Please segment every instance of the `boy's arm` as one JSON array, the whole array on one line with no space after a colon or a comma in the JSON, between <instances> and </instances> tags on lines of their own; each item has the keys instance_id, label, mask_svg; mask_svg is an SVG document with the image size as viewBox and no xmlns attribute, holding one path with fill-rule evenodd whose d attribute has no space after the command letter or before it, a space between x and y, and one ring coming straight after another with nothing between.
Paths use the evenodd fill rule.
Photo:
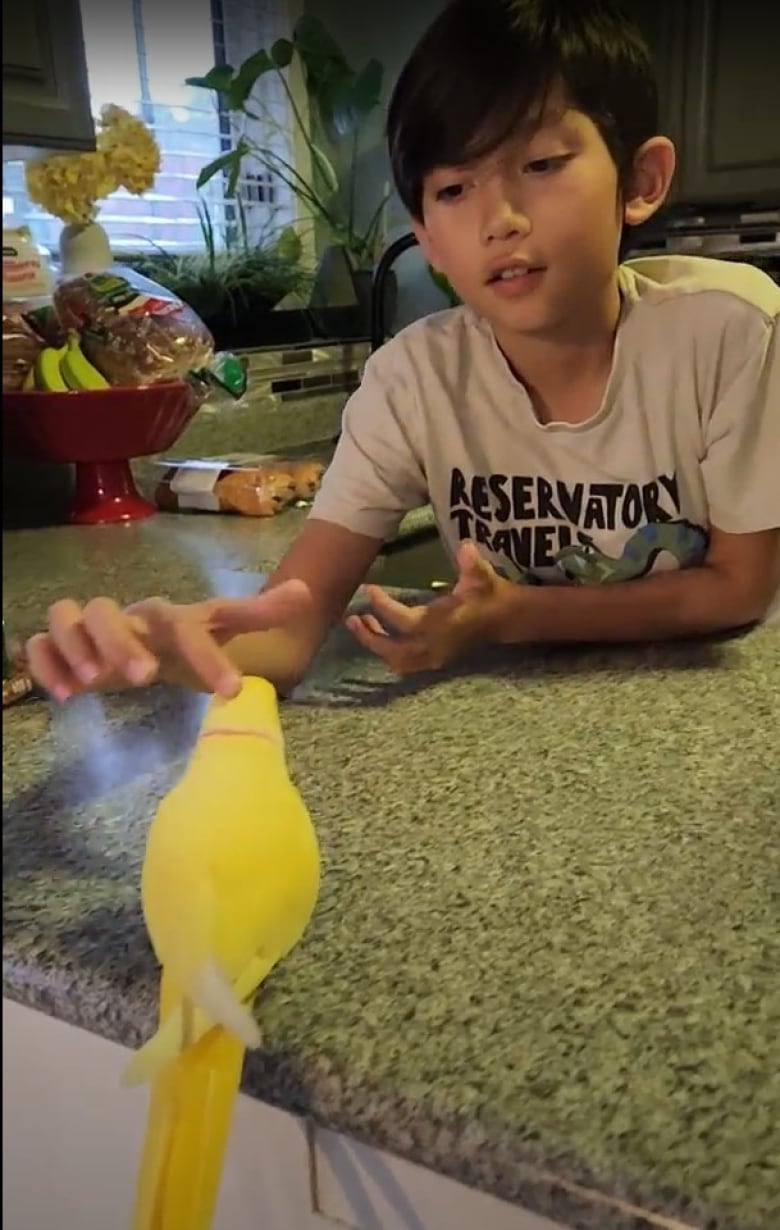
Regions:
<instances>
[{"instance_id":1,"label":"boy's arm","mask_svg":"<svg viewBox=\"0 0 780 1230\"><path fill-rule=\"evenodd\" d=\"M721 364L728 372L716 404L704 424L701 472L711 516L709 548L703 566L675 572L660 572L641 579L601 587L530 589L513 594L498 622L497 638L504 641L525 640L582 641L663 639L728 630L762 620L780 584L780 316L769 322L752 313L736 315L722 347Z\"/></svg>"},{"instance_id":2,"label":"boy's arm","mask_svg":"<svg viewBox=\"0 0 780 1230\"><path fill-rule=\"evenodd\" d=\"M268 581L267 589L294 578L302 580L309 588L312 600L306 614L288 626L235 637L226 647L226 652L242 673L268 678L283 695L298 683L305 673L333 623L338 620L370 568L382 544L382 540L359 534L333 523L310 517L300 534Z\"/></svg>"},{"instance_id":3,"label":"boy's arm","mask_svg":"<svg viewBox=\"0 0 780 1230\"><path fill-rule=\"evenodd\" d=\"M384 541L393 536L405 512L426 502L427 492L418 447L412 438L416 402L402 343L393 340L369 359L360 385L345 408L340 439L305 527L269 580L267 589L296 578L305 583L312 597L306 615L271 630L236 635L226 646L226 653L242 673L267 677L284 694L303 677L333 623L341 616L358 586L362 583ZM162 671L168 682L181 682L172 671Z\"/></svg>"},{"instance_id":4,"label":"boy's arm","mask_svg":"<svg viewBox=\"0 0 780 1230\"><path fill-rule=\"evenodd\" d=\"M630 641L660 640L721 631L746 625L761 620L780 584L780 529L748 534L732 534L713 529L708 553L703 566L682 571L661 572L642 579L604 586L568 587L514 586L503 591L501 610L494 626L493 638L500 643Z\"/></svg>"}]
</instances>

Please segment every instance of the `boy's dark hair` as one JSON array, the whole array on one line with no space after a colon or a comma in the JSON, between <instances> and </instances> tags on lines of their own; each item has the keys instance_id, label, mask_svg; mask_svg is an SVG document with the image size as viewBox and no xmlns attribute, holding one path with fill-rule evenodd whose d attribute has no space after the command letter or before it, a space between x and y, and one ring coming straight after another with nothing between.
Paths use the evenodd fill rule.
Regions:
<instances>
[{"instance_id":1,"label":"boy's dark hair","mask_svg":"<svg viewBox=\"0 0 780 1230\"><path fill-rule=\"evenodd\" d=\"M452 0L421 38L399 77L388 109L387 136L395 183L401 199L414 218L422 220L423 179L438 166L460 166L491 153L523 125L539 117L550 92L561 86L567 103L588 115L599 129L617 167L621 187L625 185L637 147L657 132L658 114L657 86L650 53L639 31L612 0Z\"/></svg>"}]
</instances>

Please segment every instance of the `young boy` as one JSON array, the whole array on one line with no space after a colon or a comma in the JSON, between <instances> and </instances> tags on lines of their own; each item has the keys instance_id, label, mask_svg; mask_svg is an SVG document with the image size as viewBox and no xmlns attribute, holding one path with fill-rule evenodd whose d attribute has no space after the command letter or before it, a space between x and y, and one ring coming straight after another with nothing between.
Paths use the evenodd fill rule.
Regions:
<instances>
[{"instance_id":1,"label":"young boy","mask_svg":"<svg viewBox=\"0 0 780 1230\"><path fill-rule=\"evenodd\" d=\"M310 518L263 594L254 599L175 606L153 598L122 612L110 599L55 604L47 631L28 645L33 674L59 700L112 679L142 685L158 674L230 695L242 671L271 677L283 692L296 682L406 511L429 500L460 574L451 594L409 610L373 586L367 591L375 613L347 621L358 641L400 673L441 667L476 642L615 641L671 638L722 630L780 616L780 291L767 276L745 265L674 256L618 264L622 229L643 223L659 209L669 190L676 160L671 142L657 133L656 89L644 43L609 0L453 0L426 33L400 76L389 110L387 135L396 183L426 258L449 279L466 306L416 322L373 355L345 412L342 436Z\"/></svg>"}]
</instances>

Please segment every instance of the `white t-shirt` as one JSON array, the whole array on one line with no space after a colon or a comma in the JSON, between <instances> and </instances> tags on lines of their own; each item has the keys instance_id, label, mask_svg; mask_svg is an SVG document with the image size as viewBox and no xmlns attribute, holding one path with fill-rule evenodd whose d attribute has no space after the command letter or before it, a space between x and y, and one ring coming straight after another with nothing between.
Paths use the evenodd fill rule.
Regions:
<instances>
[{"instance_id":1,"label":"white t-shirt","mask_svg":"<svg viewBox=\"0 0 780 1230\"><path fill-rule=\"evenodd\" d=\"M406 511L431 502L444 543L452 554L462 538L472 538L503 575L533 583L608 583L645 576L654 569L691 567L704 560L710 525L731 533L749 533L780 527L780 287L753 266L696 257L672 256L632 260L619 268L622 307L609 381L599 411L582 423L539 423L524 387L513 375L487 323L465 307L443 312L413 323L369 358L361 385L345 407L342 435L311 514L384 541L393 535ZM770 618L780 619L780 592L773 602Z\"/></svg>"}]
</instances>

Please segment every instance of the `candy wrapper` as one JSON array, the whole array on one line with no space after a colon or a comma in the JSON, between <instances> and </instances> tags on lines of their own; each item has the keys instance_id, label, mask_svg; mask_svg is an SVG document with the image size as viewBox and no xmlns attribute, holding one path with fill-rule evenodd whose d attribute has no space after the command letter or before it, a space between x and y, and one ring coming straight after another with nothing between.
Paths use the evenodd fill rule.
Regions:
<instances>
[{"instance_id":1,"label":"candy wrapper","mask_svg":"<svg viewBox=\"0 0 780 1230\"><path fill-rule=\"evenodd\" d=\"M225 391L236 400L240 399L246 391L248 382L246 357L237 356L229 352L218 352L212 358L207 366L197 371L190 372L188 378L196 390L205 398L213 387Z\"/></svg>"},{"instance_id":2,"label":"candy wrapper","mask_svg":"<svg viewBox=\"0 0 780 1230\"><path fill-rule=\"evenodd\" d=\"M3 640L3 709L33 694L35 684L27 668L22 648L14 645L9 651L4 624L2 634Z\"/></svg>"},{"instance_id":3,"label":"candy wrapper","mask_svg":"<svg viewBox=\"0 0 780 1230\"><path fill-rule=\"evenodd\" d=\"M255 517L270 517L276 515L292 505L310 502L317 490L324 470L323 462L310 458L285 458L281 456L236 454L231 456L179 461L169 460L161 462L166 468L154 495L161 511L174 512L190 511L232 513Z\"/></svg>"}]
</instances>

